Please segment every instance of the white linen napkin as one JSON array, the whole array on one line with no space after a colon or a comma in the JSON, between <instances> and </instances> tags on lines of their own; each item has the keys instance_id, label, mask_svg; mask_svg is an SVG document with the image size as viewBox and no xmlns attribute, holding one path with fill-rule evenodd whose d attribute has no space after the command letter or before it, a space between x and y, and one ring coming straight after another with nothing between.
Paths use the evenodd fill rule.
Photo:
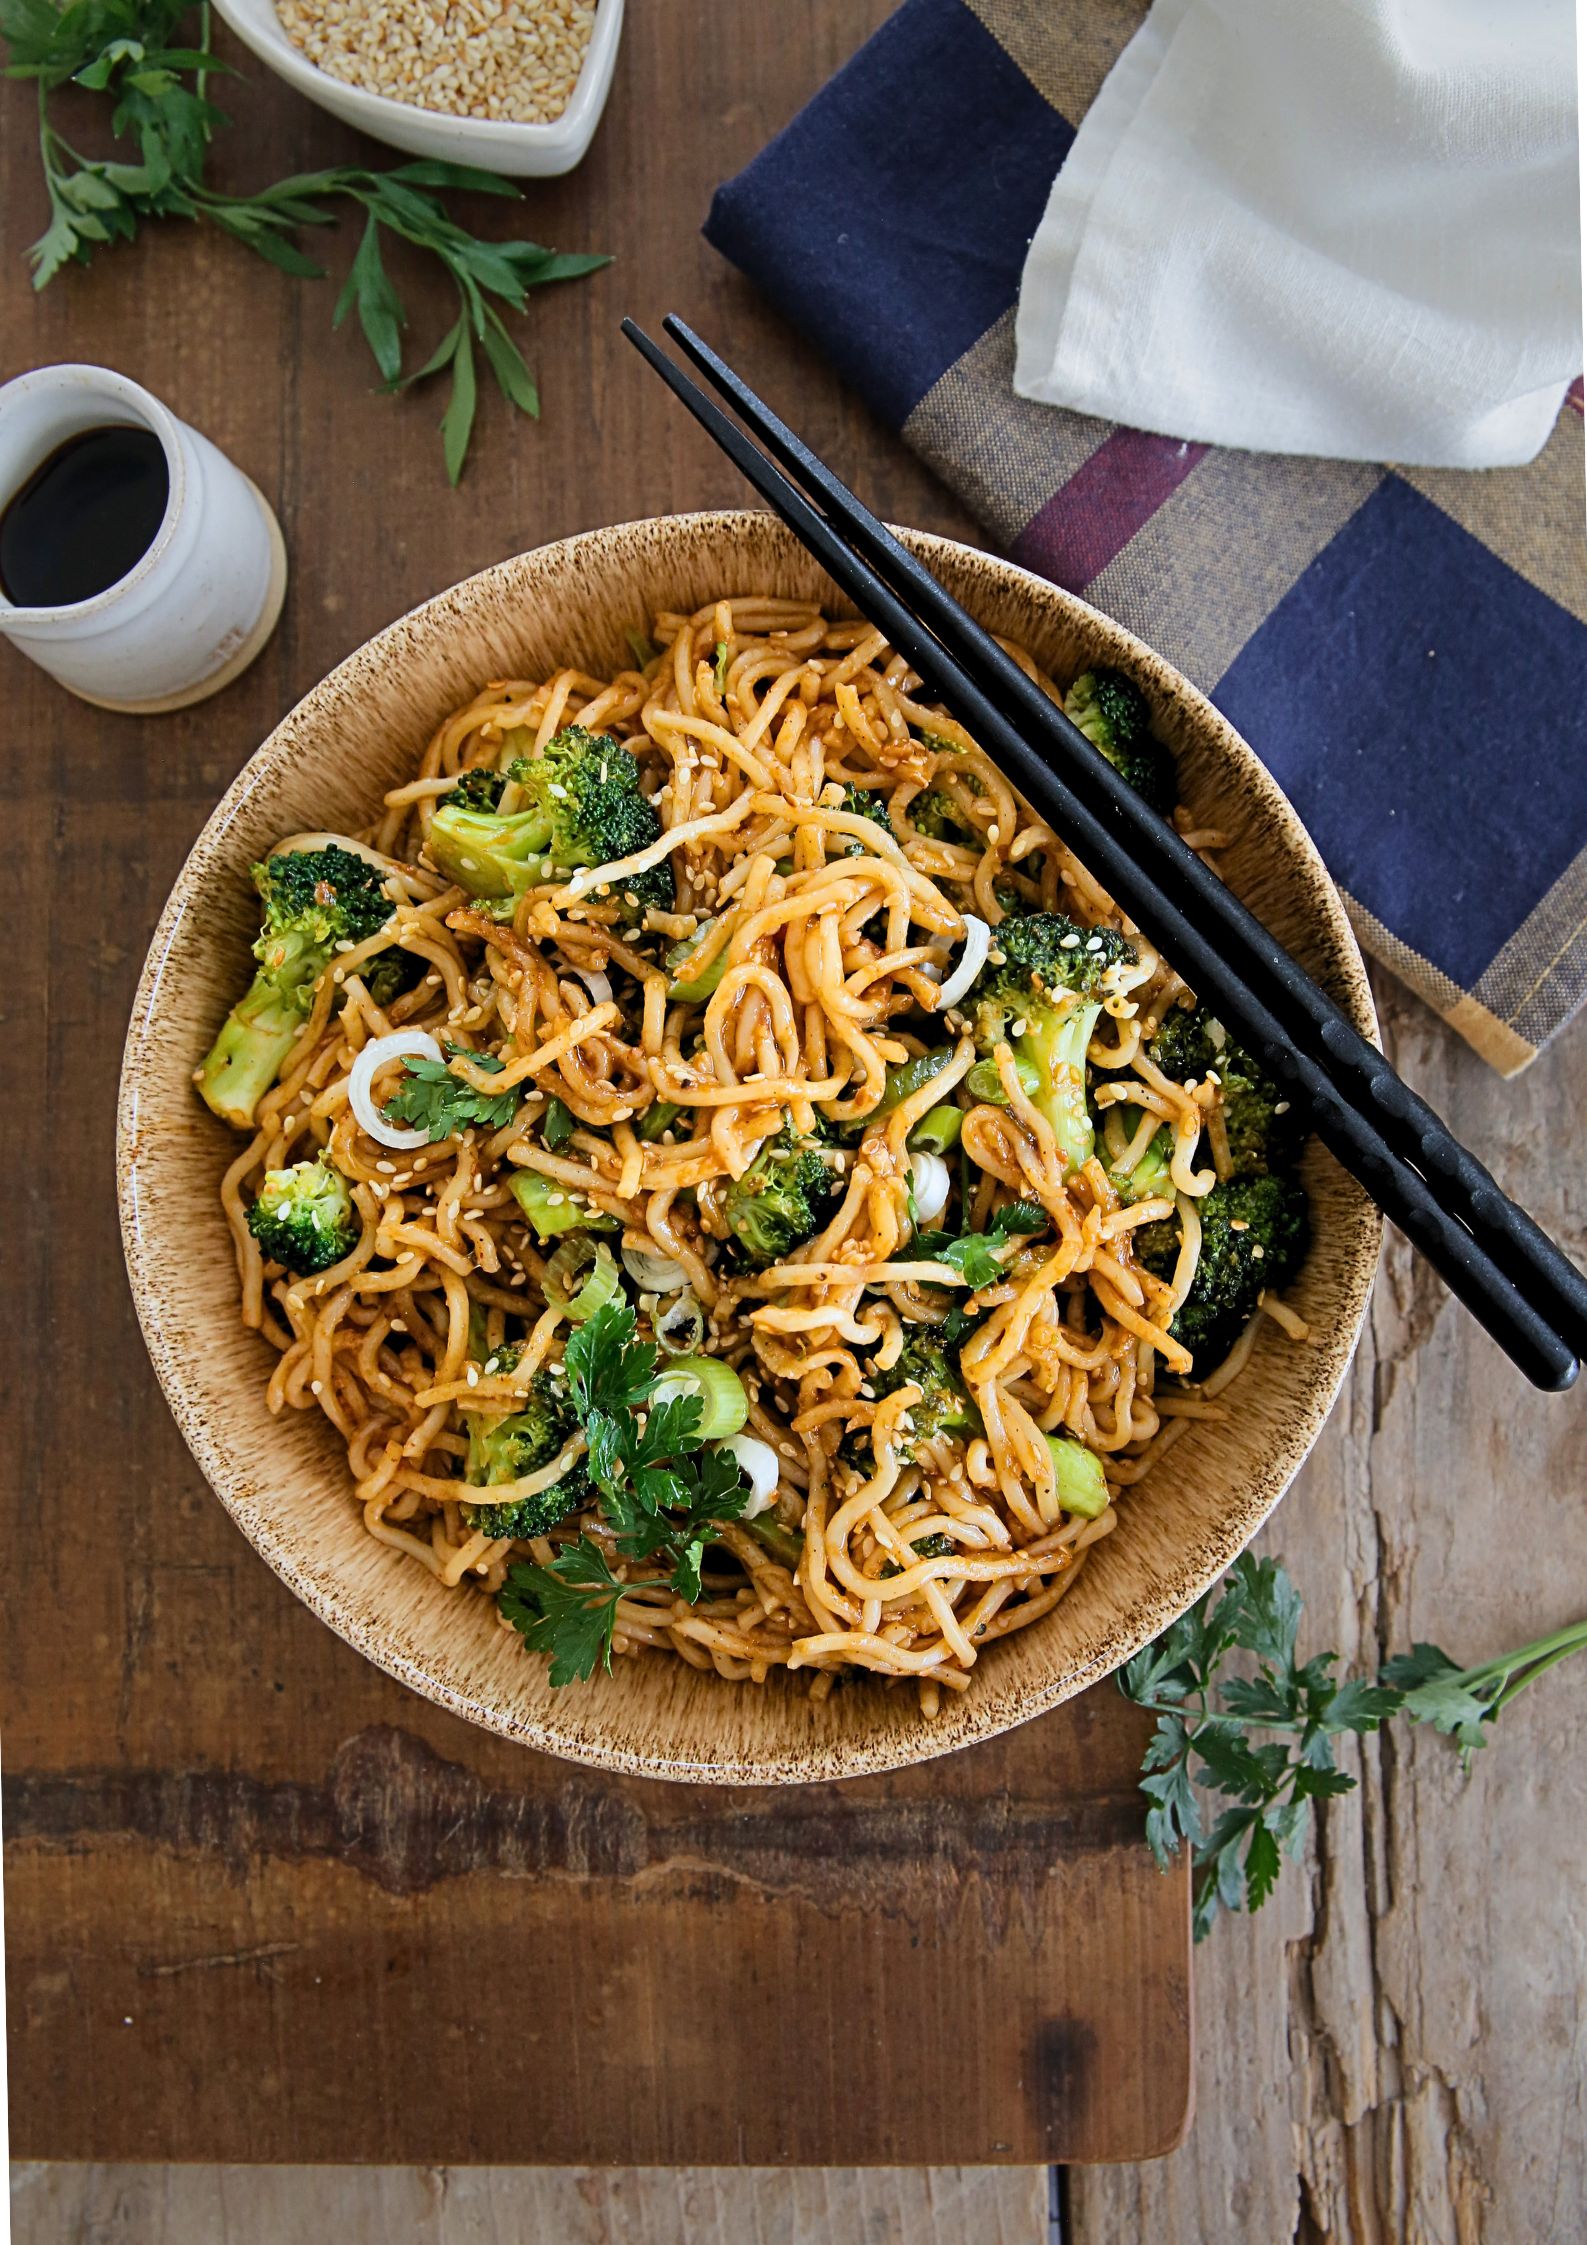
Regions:
<instances>
[{"instance_id":1,"label":"white linen napkin","mask_svg":"<svg viewBox=\"0 0 1587 2245\"><path fill-rule=\"evenodd\" d=\"M1572 0L1157 0L1084 119L1026 258L1018 311L1015 387L1019 394L1164 435L1262 451L1469 468L1522 464L1537 455L1583 358Z\"/></svg>"}]
</instances>

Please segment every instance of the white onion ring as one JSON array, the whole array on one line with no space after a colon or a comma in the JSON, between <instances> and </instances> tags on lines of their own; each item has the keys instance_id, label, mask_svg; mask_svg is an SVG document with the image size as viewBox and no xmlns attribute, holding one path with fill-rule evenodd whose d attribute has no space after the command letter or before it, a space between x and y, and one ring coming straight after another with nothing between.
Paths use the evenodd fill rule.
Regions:
<instances>
[{"instance_id":1,"label":"white onion ring","mask_svg":"<svg viewBox=\"0 0 1587 2245\"><path fill-rule=\"evenodd\" d=\"M922 1227L932 1223L944 1212L951 1190L951 1176L947 1163L938 1155L929 1151L912 1151L909 1156L912 1179L912 1191L917 1220Z\"/></svg>"},{"instance_id":2,"label":"white onion ring","mask_svg":"<svg viewBox=\"0 0 1587 2245\"><path fill-rule=\"evenodd\" d=\"M375 1102L372 1088L374 1076L387 1064L396 1058L421 1057L444 1063L444 1056L435 1038L426 1032L417 1029L397 1031L369 1041L355 1059L348 1080L348 1102L362 1130L377 1142L397 1150L409 1150L430 1142L430 1135L427 1129L407 1128L390 1122Z\"/></svg>"},{"instance_id":3,"label":"white onion ring","mask_svg":"<svg viewBox=\"0 0 1587 2245\"><path fill-rule=\"evenodd\" d=\"M751 1493L739 1518L752 1519L773 1508L780 1475L779 1459L769 1444L756 1436L740 1433L724 1439L718 1446L737 1460L750 1484Z\"/></svg>"},{"instance_id":4,"label":"white onion ring","mask_svg":"<svg viewBox=\"0 0 1587 2245\"><path fill-rule=\"evenodd\" d=\"M608 976L602 969L577 966L570 970L588 989L597 1004L613 1002L614 993Z\"/></svg>"},{"instance_id":5,"label":"white onion ring","mask_svg":"<svg viewBox=\"0 0 1587 2245\"><path fill-rule=\"evenodd\" d=\"M659 1295L675 1293L688 1285L688 1274L675 1260L643 1250L637 1250L625 1246L620 1250L622 1263L628 1273L644 1291Z\"/></svg>"},{"instance_id":6,"label":"white onion ring","mask_svg":"<svg viewBox=\"0 0 1587 2245\"><path fill-rule=\"evenodd\" d=\"M942 1011L956 1004L968 991L987 960L991 942L991 930L987 923L974 914L964 914L965 942L958 966L938 992L935 1010Z\"/></svg>"}]
</instances>

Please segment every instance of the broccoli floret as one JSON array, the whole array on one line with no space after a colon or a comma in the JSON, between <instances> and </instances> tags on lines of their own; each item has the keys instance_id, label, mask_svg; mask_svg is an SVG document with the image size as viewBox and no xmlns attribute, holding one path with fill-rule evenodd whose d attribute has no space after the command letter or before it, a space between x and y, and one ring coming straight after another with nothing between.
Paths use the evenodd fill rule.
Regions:
<instances>
[{"instance_id":1,"label":"broccoli floret","mask_svg":"<svg viewBox=\"0 0 1587 2245\"><path fill-rule=\"evenodd\" d=\"M1303 1187L1291 1176L1262 1174L1221 1182L1196 1203L1201 1225L1201 1247L1194 1282L1168 1330L1191 1352L1196 1377L1205 1377L1227 1355L1257 1307L1259 1294L1284 1286L1302 1263L1309 1243L1309 1214ZM1171 1279L1180 1252L1179 1220L1164 1218L1133 1233L1135 1257L1142 1267L1164 1281Z\"/></svg>"},{"instance_id":2,"label":"broccoli floret","mask_svg":"<svg viewBox=\"0 0 1587 2245\"><path fill-rule=\"evenodd\" d=\"M265 1257L297 1276L312 1276L345 1258L357 1243L361 1229L346 1181L324 1156L265 1173L257 1198L248 1212L247 1225Z\"/></svg>"},{"instance_id":3,"label":"broccoli floret","mask_svg":"<svg viewBox=\"0 0 1587 2245\"><path fill-rule=\"evenodd\" d=\"M659 817L642 792L639 764L631 751L618 740L571 725L555 735L537 756L516 754L506 767L496 810L477 807L459 787L442 799L431 824L427 849L438 870L473 896L490 899L516 896L559 873L618 860L653 843L663 831ZM665 862L621 884L618 897L670 910L676 899L671 863ZM509 746L529 738L520 731L508 735Z\"/></svg>"},{"instance_id":4,"label":"broccoli floret","mask_svg":"<svg viewBox=\"0 0 1587 2245\"><path fill-rule=\"evenodd\" d=\"M951 1333L945 1324L915 1331L892 1366L873 1375L878 1395L888 1395L907 1384L920 1386L922 1398L907 1408L909 1430L898 1447L903 1456L913 1456L919 1447L944 1435L964 1440L980 1434L984 1425L959 1376L957 1343L963 1328Z\"/></svg>"},{"instance_id":5,"label":"broccoli floret","mask_svg":"<svg viewBox=\"0 0 1587 2245\"><path fill-rule=\"evenodd\" d=\"M461 774L455 786L439 800L460 810L490 813L497 811L506 783L506 774L494 766L473 767Z\"/></svg>"},{"instance_id":6,"label":"broccoli floret","mask_svg":"<svg viewBox=\"0 0 1587 2245\"><path fill-rule=\"evenodd\" d=\"M729 1185L723 1197L722 1211L742 1254L755 1267L765 1267L781 1259L813 1235L823 1219L823 1209L841 1180L812 1141L800 1137L789 1124L763 1146L743 1174Z\"/></svg>"},{"instance_id":7,"label":"broccoli floret","mask_svg":"<svg viewBox=\"0 0 1587 2245\"><path fill-rule=\"evenodd\" d=\"M312 1008L314 989L339 943L361 944L382 927L393 911L382 868L352 851L330 843L315 849L275 854L251 870L265 904L264 924L252 950L261 964L248 991L234 1007L194 1080L210 1109L236 1127L250 1126L259 1100L270 1087Z\"/></svg>"},{"instance_id":8,"label":"broccoli floret","mask_svg":"<svg viewBox=\"0 0 1587 2245\"><path fill-rule=\"evenodd\" d=\"M1087 929L1058 914L1037 914L1003 921L993 935L993 962L983 969L965 1004L974 1022L977 1047L987 1058L966 1079L974 1096L1001 1098L991 1055L999 1042L1008 1041L1033 1103L1052 1126L1070 1169L1079 1168L1095 1150L1094 1126L1086 1096L1086 1052L1101 1010L1106 976L1120 964L1136 957L1125 937L1109 927Z\"/></svg>"},{"instance_id":9,"label":"broccoli floret","mask_svg":"<svg viewBox=\"0 0 1587 2245\"><path fill-rule=\"evenodd\" d=\"M1177 777L1172 753L1150 733L1150 710L1138 687L1122 672L1108 667L1087 671L1073 683L1064 699L1065 712L1099 751L1152 808L1167 817L1177 801Z\"/></svg>"},{"instance_id":10,"label":"broccoli floret","mask_svg":"<svg viewBox=\"0 0 1587 2245\"><path fill-rule=\"evenodd\" d=\"M1202 1009L1174 1008L1146 1047L1149 1057L1164 1075L1177 1084L1198 1083L1215 1074L1233 1176L1254 1175L1292 1163L1303 1135L1298 1116L1254 1058L1231 1039L1221 1024Z\"/></svg>"},{"instance_id":11,"label":"broccoli floret","mask_svg":"<svg viewBox=\"0 0 1587 2245\"><path fill-rule=\"evenodd\" d=\"M960 844L970 844L975 838L964 823L958 803L945 789L932 788L915 796L908 805L908 816L916 831L924 837Z\"/></svg>"},{"instance_id":12,"label":"broccoli floret","mask_svg":"<svg viewBox=\"0 0 1587 2245\"><path fill-rule=\"evenodd\" d=\"M885 799L878 793L861 789L850 781L843 785L843 798L837 808L847 815L869 819L891 835L892 829ZM839 855L866 855L866 845L858 837L848 836L841 842Z\"/></svg>"},{"instance_id":13,"label":"broccoli floret","mask_svg":"<svg viewBox=\"0 0 1587 2245\"><path fill-rule=\"evenodd\" d=\"M543 1372L536 1375L522 1410L499 1418L483 1412L468 1413L468 1446L464 1477L473 1489L487 1489L511 1483L552 1462L579 1424L572 1403ZM468 1523L495 1537L527 1538L539 1535L592 1500L593 1486L581 1459L556 1484L535 1494L505 1503L466 1500L461 1508ZM490 1360L497 1371L511 1370L517 1359L518 1349L508 1346Z\"/></svg>"}]
</instances>

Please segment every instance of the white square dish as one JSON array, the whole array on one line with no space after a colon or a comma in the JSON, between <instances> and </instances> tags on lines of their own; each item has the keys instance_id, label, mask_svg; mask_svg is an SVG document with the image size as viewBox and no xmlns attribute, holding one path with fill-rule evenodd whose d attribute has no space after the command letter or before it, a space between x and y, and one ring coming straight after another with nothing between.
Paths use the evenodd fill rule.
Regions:
<instances>
[{"instance_id":1,"label":"white square dish","mask_svg":"<svg viewBox=\"0 0 1587 2245\"><path fill-rule=\"evenodd\" d=\"M272 0L214 0L220 17L258 59L316 104L369 135L409 154L478 166L513 178L557 176L573 169L584 157L603 111L610 88L622 26L625 0L598 0L593 34L569 106L555 122L542 124L476 119L424 109L349 84L322 71L287 37Z\"/></svg>"}]
</instances>

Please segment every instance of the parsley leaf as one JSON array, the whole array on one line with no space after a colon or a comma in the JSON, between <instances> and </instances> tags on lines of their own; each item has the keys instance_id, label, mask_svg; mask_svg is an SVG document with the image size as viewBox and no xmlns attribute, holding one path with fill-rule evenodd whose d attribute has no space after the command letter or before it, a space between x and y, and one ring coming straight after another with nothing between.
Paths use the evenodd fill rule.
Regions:
<instances>
[{"instance_id":1,"label":"parsley leaf","mask_svg":"<svg viewBox=\"0 0 1587 2245\"><path fill-rule=\"evenodd\" d=\"M997 1283L1004 1273L1004 1264L994 1250L1006 1245L1014 1235L1037 1233L1047 1227L1050 1220L1038 1201L1018 1200L997 1211L987 1232L955 1236L943 1231L921 1233L891 1260L929 1260L943 1263L960 1273L970 1287L977 1290Z\"/></svg>"},{"instance_id":2,"label":"parsley leaf","mask_svg":"<svg viewBox=\"0 0 1587 2245\"><path fill-rule=\"evenodd\" d=\"M1183 1844L1193 1851L1193 1928L1199 1942L1222 1909L1256 1909L1274 1890L1282 1853L1300 1855L1313 1802L1352 1791L1356 1780L1335 1767L1332 1741L1341 1734L1369 1734L1397 1713L1455 1736L1468 1757L1505 1704L1555 1663L1587 1645L1587 1620L1479 1666L1461 1671L1442 1649L1423 1642L1383 1663L1377 1678L1335 1677L1337 1655L1324 1652L1301 1664L1296 1652L1303 1602L1281 1564L1244 1554L1215 1588L1118 1671L1121 1691L1158 1718L1142 1762L1140 1789L1149 1802L1144 1835L1163 1869ZM1200 1813L1197 1783L1222 1794L1230 1804L1207 1832ZM1220 1676L1221 1665L1232 1651L1254 1656L1256 1675Z\"/></svg>"},{"instance_id":3,"label":"parsley leaf","mask_svg":"<svg viewBox=\"0 0 1587 2245\"><path fill-rule=\"evenodd\" d=\"M521 1096L515 1087L495 1095L479 1091L454 1074L449 1064L415 1056L405 1061L406 1076L383 1110L390 1118L426 1130L432 1143L444 1140L475 1124L495 1130L513 1121ZM504 1063L497 1057L450 1044L445 1048L450 1058L465 1057L485 1073L501 1073Z\"/></svg>"},{"instance_id":4,"label":"parsley leaf","mask_svg":"<svg viewBox=\"0 0 1587 2245\"><path fill-rule=\"evenodd\" d=\"M580 1417L586 1424L599 1411L618 1419L647 1398L655 1379L656 1348L635 1342L636 1318L627 1301L614 1301L604 1306L575 1330L566 1345L565 1364Z\"/></svg>"},{"instance_id":5,"label":"parsley leaf","mask_svg":"<svg viewBox=\"0 0 1587 2245\"><path fill-rule=\"evenodd\" d=\"M741 1467L731 1451L700 1447L701 1400L692 1393L652 1400L657 1380L657 1350L638 1341L635 1313L626 1301L608 1303L571 1335L564 1355L570 1386L588 1446L586 1463L622 1559L662 1564L672 1588L693 1604L700 1595L704 1552L718 1523L740 1517L750 1494ZM530 1640L547 1648L570 1629L581 1658L586 1616L568 1613L565 1605L547 1615L542 1636Z\"/></svg>"},{"instance_id":6,"label":"parsley leaf","mask_svg":"<svg viewBox=\"0 0 1587 2245\"><path fill-rule=\"evenodd\" d=\"M551 1096L542 1121L542 1141L549 1150L557 1150L570 1139L576 1126L572 1113L560 1098Z\"/></svg>"},{"instance_id":7,"label":"parsley leaf","mask_svg":"<svg viewBox=\"0 0 1587 2245\"><path fill-rule=\"evenodd\" d=\"M532 1647L551 1655L550 1682L554 1688L590 1678L598 1662L609 1672L617 1606L628 1588L612 1574L599 1548L585 1537L560 1553L549 1566L512 1565L498 1597L498 1608Z\"/></svg>"}]
</instances>

